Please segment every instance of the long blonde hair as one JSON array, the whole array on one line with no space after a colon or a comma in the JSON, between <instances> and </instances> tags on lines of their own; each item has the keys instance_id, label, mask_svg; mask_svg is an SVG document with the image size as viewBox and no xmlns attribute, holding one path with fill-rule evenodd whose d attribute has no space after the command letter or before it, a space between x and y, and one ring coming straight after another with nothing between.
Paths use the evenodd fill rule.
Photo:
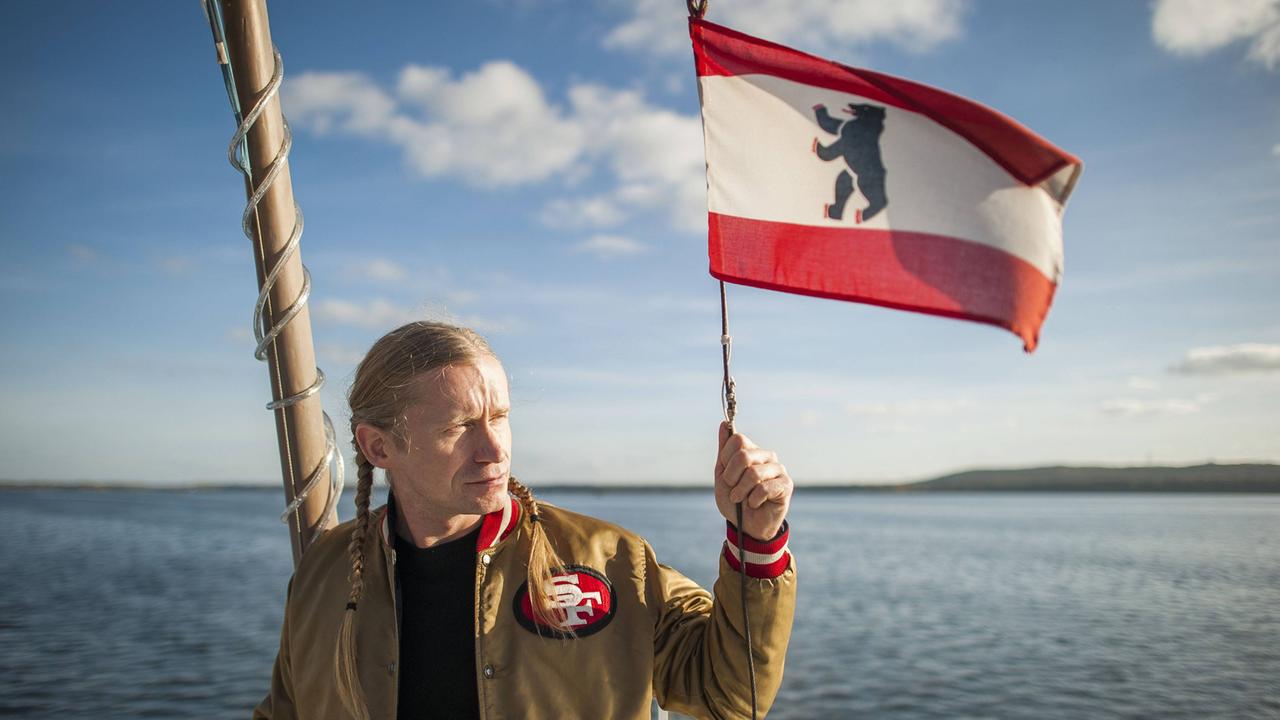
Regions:
<instances>
[{"instance_id":1,"label":"long blonde hair","mask_svg":"<svg viewBox=\"0 0 1280 720\"><path fill-rule=\"evenodd\" d=\"M345 708L358 720L368 720L368 711L357 670L354 618L363 592L363 576L371 519L369 508L374 469L353 437L358 424L364 423L389 432L400 449L405 447L404 429L400 420L416 398L410 388L414 380L424 372L456 364L473 363L484 357L497 358L487 341L473 330L444 323L423 321L410 323L391 331L375 342L358 367L348 396L358 479L355 500L356 510L355 525L348 548L351 565L351 590L341 624L335 654L337 688ZM531 491L513 477L509 479L509 492L517 499L530 532L531 544L526 576L534 613L540 621L553 626L559 625L564 616L549 594L535 589L551 587L553 570L563 565L551 545L539 519L537 503Z\"/></svg>"}]
</instances>

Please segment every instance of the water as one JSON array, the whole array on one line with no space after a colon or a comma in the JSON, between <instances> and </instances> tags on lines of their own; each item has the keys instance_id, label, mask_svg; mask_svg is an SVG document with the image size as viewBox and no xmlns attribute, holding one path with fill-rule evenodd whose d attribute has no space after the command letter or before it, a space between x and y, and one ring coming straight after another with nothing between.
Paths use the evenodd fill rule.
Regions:
<instances>
[{"instance_id":1,"label":"water","mask_svg":"<svg viewBox=\"0 0 1280 720\"><path fill-rule=\"evenodd\" d=\"M793 545L800 571L800 598L783 688L770 718L1280 718L1280 496L1121 494L912 494L802 493L793 506ZM60 719L118 717L243 718L266 691L291 563L285 530L276 520L279 492L88 492L0 490L0 716ZM546 495L553 502L622 523L649 538L662 559L705 585L713 581L722 529L708 495L558 492Z\"/></svg>"}]
</instances>

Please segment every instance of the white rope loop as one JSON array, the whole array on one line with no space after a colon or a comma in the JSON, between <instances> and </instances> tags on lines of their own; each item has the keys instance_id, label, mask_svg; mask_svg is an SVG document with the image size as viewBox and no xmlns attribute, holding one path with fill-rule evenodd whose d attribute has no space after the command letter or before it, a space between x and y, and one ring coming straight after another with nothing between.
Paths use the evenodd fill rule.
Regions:
<instances>
[{"instance_id":1,"label":"white rope loop","mask_svg":"<svg viewBox=\"0 0 1280 720\"><path fill-rule=\"evenodd\" d=\"M256 342L254 357L260 361L266 361L268 351L284 328L302 311L309 299L311 284L310 271L303 265L303 284L297 297L269 328L264 312L272 290L287 262L298 250L304 226L303 214L299 206L294 203L295 221L289 238L272 268L266 275L255 305L252 325ZM345 468L342 456L337 450L336 433L328 413L322 413L325 437L325 451L323 459L305 480L301 489L295 488L294 497L280 517L285 523L301 506L331 465L336 466L330 476L330 494L317 530L325 531L328 518L333 515L345 484ZM273 47L274 69L271 79L236 130L228 149L228 158L231 165L253 185L247 152L247 138L249 131L262 115L269 101L277 96L283 80L283 63L281 53ZM253 231L253 220L257 215L259 205L285 166L292 146L292 133L282 114L283 140L264 176L253 192L242 215L242 231L251 242L256 240ZM315 382L303 391L267 404L267 409L273 411L294 405L319 393L325 382L325 374L317 366Z\"/></svg>"}]
</instances>

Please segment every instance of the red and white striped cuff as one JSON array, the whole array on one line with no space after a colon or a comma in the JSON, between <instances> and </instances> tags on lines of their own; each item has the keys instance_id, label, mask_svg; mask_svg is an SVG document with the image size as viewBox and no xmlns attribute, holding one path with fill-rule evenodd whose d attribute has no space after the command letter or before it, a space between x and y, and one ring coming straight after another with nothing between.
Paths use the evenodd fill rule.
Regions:
<instances>
[{"instance_id":1,"label":"red and white striped cuff","mask_svg":"<svg viewBox=\"0 0 1280 720\"><path fill-rule=\"evenodd\" d=\"M743 533L743 551L747 577L766 579L775 578L781 575L791 566L791 556L788 549L789 531L789 524L785 520L776 536L768 541L761 541ZM731 568L736 571L741 571L738 559L739 541L739 532L731 522L726 522L727 530L727 540L724 546L723 555Z\"/></svg>"}]
</instances>

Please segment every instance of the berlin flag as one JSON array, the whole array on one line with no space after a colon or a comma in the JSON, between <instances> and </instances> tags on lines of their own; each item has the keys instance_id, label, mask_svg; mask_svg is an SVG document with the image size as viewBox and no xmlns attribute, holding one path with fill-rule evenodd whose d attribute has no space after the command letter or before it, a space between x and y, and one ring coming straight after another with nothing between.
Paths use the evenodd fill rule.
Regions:
<instances>
[{"instance_id":1,"label":"berlin flag","mask_svg":"<svg viewBox=\"0 0 1280 720\"><path fill-rule=\"evenodd\" d=\"M1063 269L1061 214L1082 168L1080 161L1004 115L971 101L919 83L834 63L692 17L690 25L701 97L708 182L710 274L727 282L983 322L1007 328L1021 338L1028 353L1033 350Z\"/></svg>"}]
</instances>

